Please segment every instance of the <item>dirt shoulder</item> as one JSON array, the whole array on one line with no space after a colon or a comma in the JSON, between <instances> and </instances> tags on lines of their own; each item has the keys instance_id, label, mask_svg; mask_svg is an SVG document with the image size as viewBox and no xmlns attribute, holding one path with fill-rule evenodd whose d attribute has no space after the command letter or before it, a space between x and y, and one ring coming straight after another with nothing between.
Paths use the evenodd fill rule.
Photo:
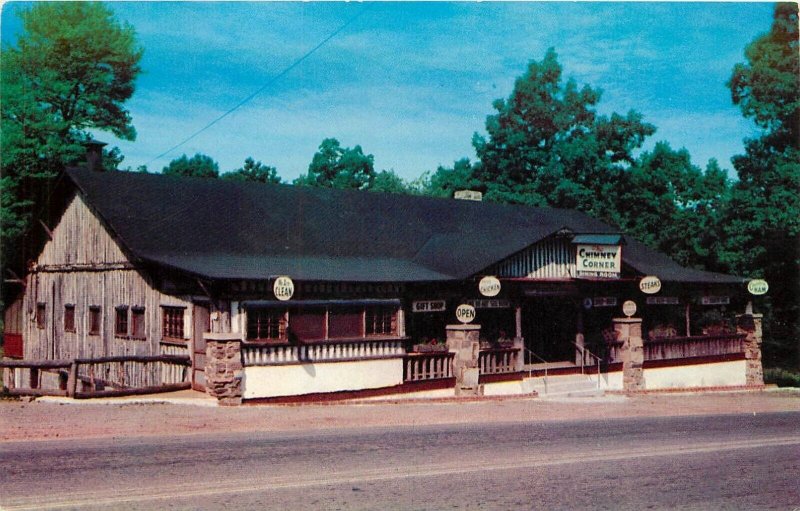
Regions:
<instances>
[{"instance_id":1,"label":"dirt shoulder","mask_svg":"<svg viewBox=\"0 0 800 511\"><path fill-rule=\"evenodd\" d=\"M619 396L551 401L534 398L509 398L474 401L422 402L390 402L255 406L227 407L206 407L176 404L148 403L97 404L85 401L78 404L43 402L0 401L0 442L85 438L103 438L224 432L299 431L360 427L416 426L459 423L531 422L638 417L764 413L800 410L800 391L765 391L754 392L665 395Z\"/></svg>"}]
</instances>

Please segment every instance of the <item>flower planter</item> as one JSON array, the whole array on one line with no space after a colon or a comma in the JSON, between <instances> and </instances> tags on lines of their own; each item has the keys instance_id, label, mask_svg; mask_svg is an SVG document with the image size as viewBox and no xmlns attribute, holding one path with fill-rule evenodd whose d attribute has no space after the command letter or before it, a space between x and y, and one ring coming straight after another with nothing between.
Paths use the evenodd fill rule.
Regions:
<instances>
[{"instance_id":1,"label":"flower planter","mask_svg":"<svg viewBox=\"0 0 800 511\"><path fill-rule=\"evenodd\" d=\"M446 344L438 344L434 345L430 344L417 344L412 347L412 352L417 353L443 353L449 351L449 350Z\"/></svg>"}]
</instances>

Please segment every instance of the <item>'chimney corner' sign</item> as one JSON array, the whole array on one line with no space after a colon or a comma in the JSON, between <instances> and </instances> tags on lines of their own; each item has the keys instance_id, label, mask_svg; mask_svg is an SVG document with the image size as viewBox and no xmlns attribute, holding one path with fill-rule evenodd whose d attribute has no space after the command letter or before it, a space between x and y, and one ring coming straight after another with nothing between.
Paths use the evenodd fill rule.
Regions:
<instances>
[{"instance_id":1,"label":"'chimney corner' sign","mask_svg":"<svg viewBox=\"0 0 800 511\"><path fill-rule=\"evenodd\" d=\"M621 270L621 245L597 245L579 244L575 246L577 250L576 267L577 277L602 278L619 278Z\"/></svg>"}]
</instances>

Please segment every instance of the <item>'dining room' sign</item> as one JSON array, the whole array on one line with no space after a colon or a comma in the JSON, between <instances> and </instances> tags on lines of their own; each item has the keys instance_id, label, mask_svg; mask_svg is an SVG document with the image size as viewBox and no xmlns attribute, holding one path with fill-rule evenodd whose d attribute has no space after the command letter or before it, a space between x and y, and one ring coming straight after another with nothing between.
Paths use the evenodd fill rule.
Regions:
<instances>
[{"instance_id":1,"label":"'dining room' sign","mask_svg":"<svg viewBox=\"0 0 800 511\"><path fill-rule=\"evenodd\" d=\"M591 245L577 244L577 250L576 269L578 277L613 278L619 278L621 270L621 245Z\"/></svg>"}]
</instances>

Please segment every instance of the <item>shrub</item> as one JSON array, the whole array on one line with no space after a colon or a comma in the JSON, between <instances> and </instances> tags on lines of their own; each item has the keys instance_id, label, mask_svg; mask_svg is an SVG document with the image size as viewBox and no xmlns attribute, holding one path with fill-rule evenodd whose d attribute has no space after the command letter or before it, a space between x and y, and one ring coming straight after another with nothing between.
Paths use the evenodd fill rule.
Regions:
<instances>
[{"instance_id":1,"label":"shrub","mask_svg":"<svg viewBox=\"0 0 800 511\"><path fill-rule=\"evenodd\" d=\"M764 381L768 384L775 384L779 387L800 387L800 373L790 371L780 368L766 368L764 371Z\"/></svg>"}]
</instances>

